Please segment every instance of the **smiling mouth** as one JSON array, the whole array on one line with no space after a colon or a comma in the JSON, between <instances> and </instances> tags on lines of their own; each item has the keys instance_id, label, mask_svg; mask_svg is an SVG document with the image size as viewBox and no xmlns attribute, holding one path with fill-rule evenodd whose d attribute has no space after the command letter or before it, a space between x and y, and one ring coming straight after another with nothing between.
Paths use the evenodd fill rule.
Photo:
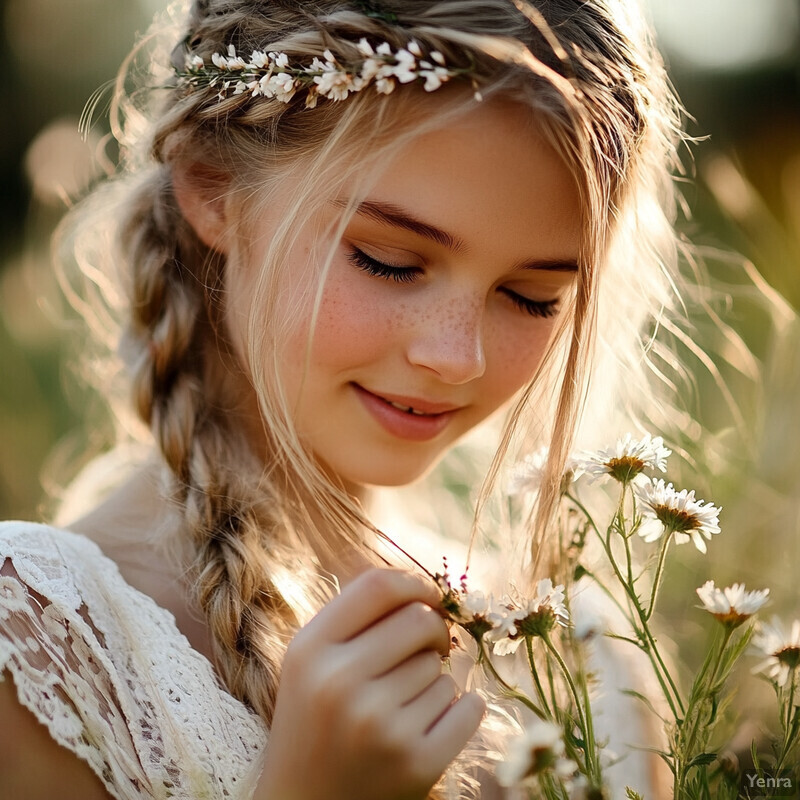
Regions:
<instances>
[{"instance_id":1,"label":"smiling mouth","mask_svg":"<svg viewBox=\"0 0 800 800\"><path fill-rule=\"evenodd\" d=\"M378 397L389 405L405 413L416 416L439 416L439 414L431 414L421 411L409 406L405 406L399 403L393 402L379 396Z\"/></svg>"},{"instance_id":2,"label":"smiling mouth","mask_svg":"<svg viewBox=\"0 0 800 800\"><path fill-rule=\"evenodd\" d=\"M440 435L450 423L454 412L462 407L449 403L436 402L411 396L389 394L388 396L372 392L353 382L352 387L371 416L386 432L399 439L418 442L430 441Z\"/></svg>"},{"instance_id":3,"label":"smiling mouth","mask_svg":"<svg viewBox=\"0 0 800 800\"><path fill-rule=\"evenodd\" d=\"M463 406L453 403L432 401L427 399L390 393L385 395L377 392L371 391L354 382L353 386L392 408L411 416L436 418L455 411Z\"/></svg>"}]
</instances>

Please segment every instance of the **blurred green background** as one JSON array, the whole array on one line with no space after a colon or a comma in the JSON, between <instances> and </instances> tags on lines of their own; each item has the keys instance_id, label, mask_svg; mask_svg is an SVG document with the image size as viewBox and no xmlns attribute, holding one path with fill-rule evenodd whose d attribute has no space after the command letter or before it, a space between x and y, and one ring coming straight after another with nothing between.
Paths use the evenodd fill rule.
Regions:
<instances>
[{"instance_id":1,"label":"blurred green background","mask_svg":"<svg viewBox=\"0 0 800 800\"><path fill-rule=\"evenodd\" d=\"M743 579L752 588L772 586L775 610L800 614L797 590L800 560L800 340L796 312L800 305L800 4L793 0L650 0L649 6L676 87L692 117L689 133L703 140L685 157L690 176L684 192L694 215L680 223L693 242L736 256L709 255L709 268L715 279L731 286L730 300L716 309L742 340L753 357L748 361L732 355L722 370L743 417L741 424L751 439L746 455L715 466L714 485L701 485L699 494L723 506L724 537L714 540L707 558L683 547L670 568L665 612L682 623L682 636L700 632L693 588L710 576L720 583ZM71 477L82 452L99 452L108 427L91 395L69 366L76 361L76 318L61 297L50 261L50 234L69 201L99 174L96 156L102 125L87 143L78 136L77 120L91 92L114 76L118 64L162 3L150 0L4 0L0 17L0 97L5 119L0 152L0 518L40 518L47 513L49 499ZM731 416L707 371L697 362L695 412L720 441L732 435ZM766 283L755 292L742 264L751 260ZM729 335L714 345L723 356L736 343Z\"/></svg>"}]
</instances>

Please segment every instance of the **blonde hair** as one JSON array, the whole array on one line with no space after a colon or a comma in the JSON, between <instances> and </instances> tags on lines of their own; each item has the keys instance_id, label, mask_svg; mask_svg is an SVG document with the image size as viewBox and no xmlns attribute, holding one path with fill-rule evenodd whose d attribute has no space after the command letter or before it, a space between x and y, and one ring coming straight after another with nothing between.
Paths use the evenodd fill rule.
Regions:
<instances>
[{"instance_id":1,"label":"blonde hair","mask_svg":"<svg viewBox=\"0 0 800 800\"><path fill-rule=\"evenodd\" d=\"M375 530L360 507L320 469L297 437L275 367L291 309L279 308L277 291L295 235L321 204L348 186L351 201L336 224L340 233L354 209L356 192L406 141L475 107L471 91L448 86L427 97L416 87L399 87L389 98L365 90L341 102L324 101L306 110L301 97L287 104L235 96L220 100L213 91L146 90L169 82L161 33L138 49L121 71L115 103L116 134L123 148L119 175L74 212L70 223L79 264L94 274L118 272L125 294L118 304L124 316L118 348L129 372L136 411L150 430L171 475L171 491L189 544L191 581L213 636L219 669L230 690L270 722L283 651L294 630L330 595L314 554L345 544L379 560L363 530ZM362 35L400 48L411 39L443 53L449 64L469 68L486 100L496 95L527 105L576 178L584 207L584 232L575 300L555 346L512 410L483 492L490 491L503 454L521 430L530 430L532 409L541 409L537 425L550 444L549 468L536 511L537 531L543 531L557 499L559 479L589 390L591 365L605 358L604 375L642 373L642 329L649 315L668 304L677 251L670 221L675 200L671 177L679 126L678 110L647 28L630 4L612 0L530 3L519 0L392 0L383 16L376 4L325 0L314 3L196 0L171 61L181 68L189 51L206 59L234 44L239 52L276 50L305 61L330 49L344 59L358 57L354 45ZM225 204L242 248L248 248L248 222L271 201L289 170L299 179L266 256L255 299L245 365L238 365L222 323L225 258L201 243L178 209L173 186L174 170L193 171L209 196ZM267 453L254 453L228 411L238 403L221 372L244 367L257 389ZM315 300L319 298L330 254L322 254ZM353 190L353 164L365 179ZM603 287L614 285L614 306ZM642 405L649 396L642 382Z\"/></svg>"}]
</instances>

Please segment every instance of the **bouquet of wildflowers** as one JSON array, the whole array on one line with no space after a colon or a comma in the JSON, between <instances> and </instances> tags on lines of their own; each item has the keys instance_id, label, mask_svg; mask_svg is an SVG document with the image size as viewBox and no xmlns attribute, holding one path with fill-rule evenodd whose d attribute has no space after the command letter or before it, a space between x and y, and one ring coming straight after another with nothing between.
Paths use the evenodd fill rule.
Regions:
<instances>
[{"instance_id":1,"label":"bouquet of wildflowers","mask_svg":"<svg viewBox=\"0 0 800 800\"><path fill-rule=\"evenodd\" d=\"M638 440L628 435L612 448L571 459L562 483L561 544L567 560L565 584L555 585L547 579L538 582L533 598L512 593L498 601L468 587L466 576L453 583L447 571L437 576L447 616L476 643L476 662L529 721L522 735L512 741L496 769L497 781L530 798L608 798L607 770L615 758L595 729L589 626L572 607L577 584L593 583L622 623L620 629L604 633L636 651L651 673L654 694L633 685L626 690L658 724L664 734L646 748L666 763L672 778L672 795L678 800L793 796L798 786L797 759L800 736L800 694L797 689L800 660L800 620L787 629L778 619L755 626L750 618L767 602L769 590L747 591L741 583L720 590L711 579L696 590L703 609L716 620L706 655L690 687L681 686L670 659L664 653L652 625L670 545L692 542L704 554L712 537L720 533L718 507L653 475L666 472L667 449L660 437L645 436ZM723 752L714 731L731 699L726 687L735 664L745 652L761 656L754 669L773 686L778 704L778 732L767 755L752 744L753 769L741 774L736 759ZM547 454L539 452L516 467L511 489L516 496L536 489ZM602 481L613 488L612 505L602 524L588 497L591 485ZM526 660L526 681L512 681L504 662L515 652ZM602 555L596 563L588 561L589 543ZM643 798L635 786L626 786L627 798Z\"/></svg>"}]
</instances>

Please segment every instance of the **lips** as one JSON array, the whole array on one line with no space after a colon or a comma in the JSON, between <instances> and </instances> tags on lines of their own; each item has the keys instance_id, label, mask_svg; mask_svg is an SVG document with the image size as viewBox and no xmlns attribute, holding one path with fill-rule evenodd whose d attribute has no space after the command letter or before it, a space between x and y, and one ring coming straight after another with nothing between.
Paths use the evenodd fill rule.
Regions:
<instances>
[{"instance_id":1,"label":"lips","mask_svg":"<svg viewBox=\"0 0 800 800\"><path fill-rule=\"evenodd\" d=\"M400 395L370 392L393 406L405 411L411 409L415 414L422 415L435 415L451 412L457 410L460 406L452 404L431 402L423 399Z\"/></svg>"},{"instance_id":2,"label":"lips","mask_svg":"<svg viewBox=\"0 0 800 800\"><path fill-rule=\"evenodd\" d=\"M403 395L373 393L354 383L353 387L362 404L378 424L394 437L413 441L426 441L436 437L446 428L455 412L460 406L448 403L439 403Z\"/></svg>"}]
</instances>

